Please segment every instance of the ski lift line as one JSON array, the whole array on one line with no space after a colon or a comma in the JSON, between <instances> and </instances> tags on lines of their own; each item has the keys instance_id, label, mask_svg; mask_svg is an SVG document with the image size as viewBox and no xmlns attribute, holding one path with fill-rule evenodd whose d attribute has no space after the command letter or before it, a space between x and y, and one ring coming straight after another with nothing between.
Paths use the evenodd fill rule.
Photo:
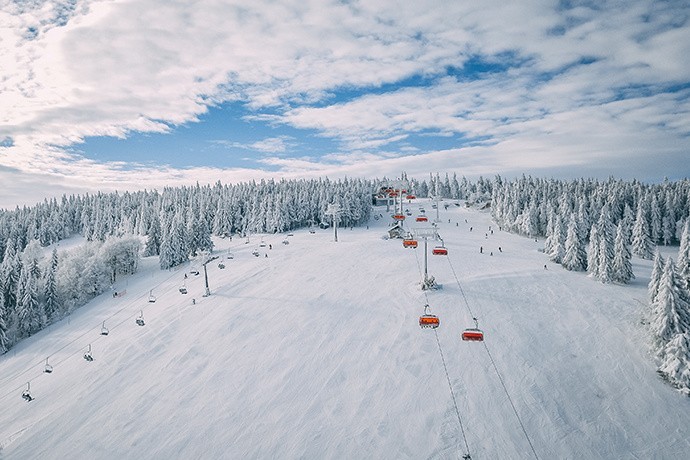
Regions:
<instances>
[{"instance_id":1,"label":"ski lift line","mask_svg":"<svg viewBox=\"0 0 690 460\"><path fill-rule=\"evenodd\" d=\"M0 385L0 387L26 374L36 367L44 367L45 363L45 359L41 359L41 361L30 366L17 374L4 378ZM90 328L82 334L51 353L47 356L53 356L59 353L68 347L74 344L93 332L94 328ZM131 308L131 304L124 306L106 318L105 317L105 322L115 317L128 308ZM173 278L179 275L179 274L175 272L159 283L156 287L159 287ZM111 331L125 322L131 320L132 316L128 316L128 317L110 328L108 329ZM69 355L64 359L55 363L56 365L61 363L78 353L81 353L82 347L76 352ZM147 295L143 294L133 301L135 302L146 297ZM0 396L1 401L8 394ZM100 340L103 336L99 335L96 340ZM43 370L42 372L36 376L43 375ZM99 331L101 326L96 326Z\"/></svg>"},{"instance_id":2,"label":"ski lift line","mask_svg":"<svg viewBox=\"0 0 690 460\"><path fill-rule=\"evenodd\" d=\"M493 368L500 382L504 392L518 421L524 435L535 458L539 460L539 457L527 432L524 424L508 391L504 381L499 371L487 344L486 341L482 341ZM450 258L447 258L450 267L464 301L470 317L475 318L469 303Z\"/></svg>"},{"instance_id":3,"label":"ski lift line","mask_svg":"<svg viewBox=\"0 0 690 460\"><path fill-rule=\"evenodd\" d=\"M465 458L471 458L470 450L468 444L464 427L457 403L456 397L453 388L449 375L445 359L438 335L438 331L434 328L434 332L444 369L456 414L458 419L467 454L462 456ZM422 272L421 263L420 265L419 257L415 251L415 257L418 267L418 271L421 277ZM429 304L428 295L426 290L423 291L427 306Z\"/></svg>"},{"instance_id":4,"label":"ski lift line","mask_svg":"<svg viewBox=\"0 0 690 460\"><path fill-rule=\"evenodd\" d=\"M452 384L449 376L447 367L446 363L440 342L438 335L438 331L434 330L436 340L447 380L452 398L455 411L457 416L463 439L465 445L466 457L464 455L463 458L471 458L471 454L467 440L465 431L460 414Z\"/></svg>"},{"instance_id":5,"label":"ski lift line","mask_svg":"<svg viewBox=\"0 0 690 460\"><path fill-rule=\"evenodd\" d=\"M511 406L514 413L525 436L527 440L531 450L537 460L539 460L539 456L538 456L531 440L528 434L521 418L509 393L507 389L503 379L495 363L495 362L486 342L482 342L489 357L492 365Z\"/></svg>"}]
</instances>

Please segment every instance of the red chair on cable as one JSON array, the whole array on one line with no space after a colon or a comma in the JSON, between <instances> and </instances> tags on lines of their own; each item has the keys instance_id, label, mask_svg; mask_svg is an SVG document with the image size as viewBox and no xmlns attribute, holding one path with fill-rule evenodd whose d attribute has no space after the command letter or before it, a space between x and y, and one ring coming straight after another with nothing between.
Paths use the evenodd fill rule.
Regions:
<instances>
[{"instance_id":1,"label":"red chair on cable","mask_svg":"<svg viewBox=\"0 0 690 460\"><path fill-rule=\"evenodd\" d=\"M433 248L432 253L434 255L448 255L448 253L447 248L446 248L443 246L437 246Z\"/></svg>"},{"instance_id":2,"label":"red chair on cable","mask_svg":"<svg viewBox=\"0 0 690 460\"><path fill-rule=\"evenodd\" d=\"M417 216L416 218L416 222L427 222L428 220L429 219L425 216Z\"/></svg>"},{"instance_id":3,"label":"red chair on cable","mask_svg":"<svg viewBox=\"0 0 690 460\"><path fill-rule=\"evenodd\" d=\"M413 239L404 239L403 242L403 247L406 248L417 248L418 246L418 241Z\"/></svg>"},{"instance_id":4,"label":"red chair on cable","mask_svg":"<svg viewBox=\"0 0 690 460\"><path fill-rule=\"evenodd\" d=\"M419 324L421 328L436 328L440 326L439 318L435 315L430 314L428 311L429 306L428 304L424 306L424 313L419 319Z\"/></svg>"},{"instance_id":5,"label":"red chair on cable","mask_svg":"<svg viewBox=\"0 0 690 460\"><path fill-rule=\"evenodd\" d=\"M463 341L476 341L480 342L484 340L484 335L483 331L478 328L478 322L477 318L472 318L475 322L475 328L468 328L463 331L461 336Z\"/></svg>"}]
</instances>

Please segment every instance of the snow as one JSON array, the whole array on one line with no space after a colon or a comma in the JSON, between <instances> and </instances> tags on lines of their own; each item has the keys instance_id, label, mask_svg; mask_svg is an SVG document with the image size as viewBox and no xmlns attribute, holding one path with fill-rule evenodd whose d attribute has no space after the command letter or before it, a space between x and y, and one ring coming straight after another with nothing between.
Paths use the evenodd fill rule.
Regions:
<instances>
[{"instance_id":1,"label":"snow","mask_svg":"<svg viewBox=\"0 0 690 460\"><path fill-rule=\"evenodd\" d=\"M204 275L188 275L186 296L177 291L192 264L161 272L156 257L142 260L137 275L122 278L113 289L128 293L119 299L106 292L59 323L22 342L0 358L0 457L13 458L460 458L465 448L435 336L441 344L472 458L531 458L533 454L487 353L488 348L539 458L685 458L690 449L690 400L659 379L648 347L649 333L642 323L652 261L633 258L634 279L629 286L603 285L581 272L570 272L551 262L539 250L544 242L497 231L484 237L491 220L487 212L453 206L441 212L439 228L449 256L428 256L429 272L444 288L425 293L419 289L424 246L405 250L399 240L382 240L390 219L371 220L370 228L339 229L339 243L333 242L331 230L297 230L283 246L284 234L252 236L249 245L241 238L215 240L218 259L208 264L211 297L204 297ZM474 324L464 302L460 286L485 335L485 342L462 342L460 333ZM439 329L420 329L418 319L426 302L441 322ZM35 400L29 403L20 398L28 380ZM273 248L260 248L261 257L251 256L262 239ZM55 371L50 375L42 372L47 355ZM142 328L134 323L141 309L147 324ZM99 335L102 320L110 330L108 337ZM94 362L82 359L90 343ZM147 302L151 288L158 301Z\"/></svg>"}]
</instances>

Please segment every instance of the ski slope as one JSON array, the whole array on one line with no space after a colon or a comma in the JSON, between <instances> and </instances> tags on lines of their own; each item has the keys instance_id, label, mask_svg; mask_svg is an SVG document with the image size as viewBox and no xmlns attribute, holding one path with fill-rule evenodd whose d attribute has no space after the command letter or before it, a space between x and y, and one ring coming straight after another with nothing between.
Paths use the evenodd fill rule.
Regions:
<instances>
[{"instance_id":1,"label":"ski slope","mask_svg":"<svg viewBox=\"0 0 690 460\"><path fill-rule=\"evenodd\" d=\"M285 235L264 235L267 248L259 248L260 235L250 239L216 240L218 260L207 265L212 296L204 298L204 275L184 277L194 264L160 272L156 258L143 259L138 274L120 281L114 288L128 293L119 299L105 293L58 324L19 344L0 359L0 458L166 459L171 458L297 458L458 459L469 450L473 459L572 458L686 458L690 449L690 401L662 382L647 351L647 334L641 323L651 262L634 259L635 281L629 286L604 285L550 263L538 250L544 243L498 231L488 232L491 217L485 212L452 206L440 212L439 231L449 251L448 257L428 255L429 272L444 288L426 294L418 288L424 248L403 249L400 240L382 240L390 219L372 220L369 228L339 229L339 243L332 242L332 230L297 231L282 245ZM460 332L473 325L468 305L485 333L485 343L462 342ZM426 302L442 322L437 330L420 329L417 322ZM29 380L35 401L27 403L20 396ZM413 203L405 226L413 226L418 204ZM51 375L42 372L47 355L55 369ZM134 323L141 309L147 325L140 327ZM91 343L94 362L81 358ZM103 320L110 329L109 336L99 335ZM436 216L427 200L423 201L430 219ZM184 280L190 293L183 295L178 290ZM151 288L158 301L147 302ZM447 377L439 350L439 344L447 366Z\"/></svg>"}]
</instances>

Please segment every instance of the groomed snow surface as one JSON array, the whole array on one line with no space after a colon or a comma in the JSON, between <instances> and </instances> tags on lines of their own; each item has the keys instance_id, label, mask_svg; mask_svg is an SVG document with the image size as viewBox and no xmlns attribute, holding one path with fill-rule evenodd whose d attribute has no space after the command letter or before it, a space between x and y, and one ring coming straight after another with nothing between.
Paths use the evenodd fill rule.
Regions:
<instances>
[{"instance_id":1,"label":"groomed snow surface","mask_svg":"<svg viewBox=\"0 0 690 460\"><path fill-rule=\"evenodd\" d=\"M339 243L332 242L332 230L297 231L282 245L285 235L265 235L266 248L258 247L262 237L216 241L218 259L208 265L211 297L204 297L203 271L186 279L187 296L178 291L193 263L168 271L159 271L157 258L142 259L139 274L119 281L114 289L128 292L118 299L106 293L58 324L21 343L0 359L0 458L140 459L199 458L403 459L458 458L467 453L436 339L438 334L472 459L534 459L528 437L540 459L687 458L690 448L690 400L662 382L648 353L646 330L641 323L652 262L634 259L635 281L629 286L605 285L551 263L538 250L544 243L487 228L492 224L488 213L453 206L442 210L439 229L450 255L429 257L429 271L444 288L427 294L431 313L440 316L439 329L420 329L418 319L427 300L419 287L423 248L404 250L400 240L382 240L390 219L381 207L385 219L370 222L370 228L339 229ZM462 297L461 287L486 336L485 344L461 341L462 329L475 326ZM524 433L486 350L492 355L524 428ZM27 402L20 397L29 380L35 401ZM82 359L91 343L94 362ZM99 335L102 321L111 329L108 336ZM47 356L55 372L42 373ZM142 308L146 326L134 324ZM158 301L148 303L151 288ZM416 216L419 204L409 205Z\"/></svg>"}]
</instances>

